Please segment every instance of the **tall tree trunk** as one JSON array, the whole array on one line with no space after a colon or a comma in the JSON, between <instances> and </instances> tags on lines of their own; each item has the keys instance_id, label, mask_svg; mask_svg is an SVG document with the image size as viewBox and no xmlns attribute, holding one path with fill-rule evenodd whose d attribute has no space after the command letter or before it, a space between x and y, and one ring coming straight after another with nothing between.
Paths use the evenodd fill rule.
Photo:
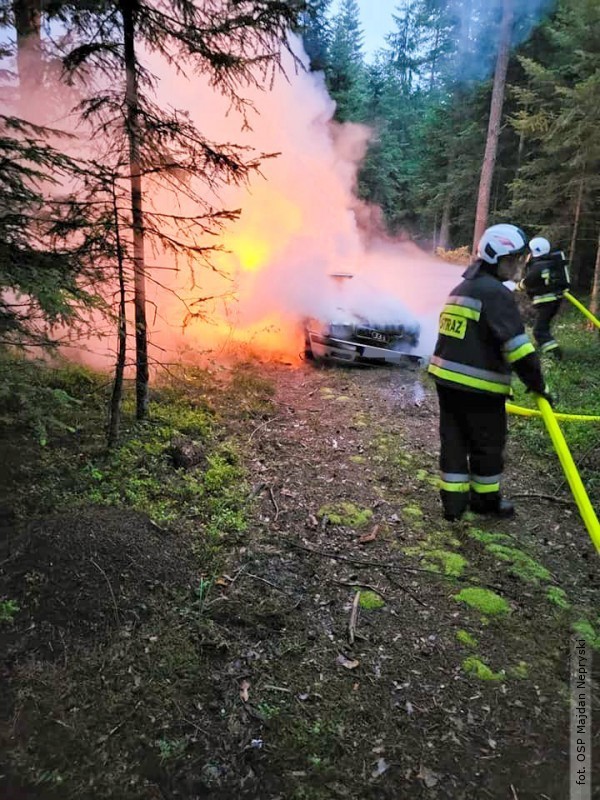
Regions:
<instances>
[{"instance_id":1,"label":"tall tree trunk","mask_svg":"<svg viewBox=\"0 0 600 800\"><path fill-rule=\"evenodd\" d=\"M513 8L513 0L504 0L499 45L499 49L494 80L486 145L480 180L473 241L473 252L475 253L480 239L487 226L492 183L497 154L503 107L514 15Z\"/></svg>"},{"instance_id":2,"label":"tall tree trunk","mask_svg":"<svg viewBox=\"0 0 600 800\"><path fill-rule=\"evenodd\" d=\"M445 201L441 222L439 240L439 246L445 250L449 249L450 239L451 206L451 200L449 194Z\"/></svg>"},{"instance_id":3,"label":"tall tree trunk","mask_svg":"<svg viewBox=\"0 0 600 800\"><path fill-rule=\"evenodd\" d=\"M17 48L17 68L23 104L27 101L27 96L40 86L40 81L42 76L41 35L41 18L42 0L13 0L13 12L15 21Z\"/></svg>"},{"instance_id":4,"label":"tall tree trunk","mask_svg":"<svg viewBox=\"0 0 600 800\"><path fill-rule=\"evenodd\" d=\"M591 296L590 310L596 317L598 314L600 303L600 235L599 233L594 273L594 277Z\"/></svg>"},{"instance_id":5,"label":"tall tree trunk","mask_svg":"<svg viewBox=\"0 0 600 800\"><path fill-rule=\"evenodd\" d=\"M440 31L440 26L439 21L436 26L435 40L434 45L432 62L431 67L430 86L429 88L431 92L434 88L435 84L435 74L437 63L438 54L437 51L439 45Z\"/></svg>"},{"instance_id":6,"label":"tall tree trunk","mask_svg":"<svg viewBox=\"0 0 600 800\"><path fill-rule=\"evenodd\" d=\"M575 286L577 283L578 272L575 268L574 260L575 256L580 223L584 188L585 182L583 176L579 183L577 199L575 209L573 224L573 228L569 251L569 262L571 270L571 280Z\"/></svg>"},{"instance_id":7,"label":"tall tree trunk","mask_svg":"<svg viewBox=\"0 0 600 800\"><path fill-rule=\"evenodd\" d=\"M127 131L129 143L132 223L133 233L134 295L135 321L136 361L136 415L139 420L144 419L147 413L149 376L146 305L144 238L141 167L140 162L140 142L138 96L137 63L135 53L135 0L124 0L121 4L124 30L124 49L126 72Z\"/></svg>"},{"instance_id":8,"label":"tall tree trunk","mask_svg":"<svg viewBox=\"0 0 600 800\"><path fill-rule=\"evenodd\" d=\"M113 176L112 187L113 209L116 240L119 294L118 331L118 347L110 409L107 442L109 449L117 443L120 429L120 417L126 359L127 341L126 298L126 290L124 266L124 256L120 232L120 225L115 184L117 178Z\"/></svg>"}]
</instances>

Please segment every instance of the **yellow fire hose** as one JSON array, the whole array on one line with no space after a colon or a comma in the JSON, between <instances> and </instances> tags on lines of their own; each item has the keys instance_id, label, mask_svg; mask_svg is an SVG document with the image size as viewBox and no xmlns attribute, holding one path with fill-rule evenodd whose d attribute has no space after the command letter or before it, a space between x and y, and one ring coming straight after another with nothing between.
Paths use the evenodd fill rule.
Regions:
<instances>
[{"instance_id":1,"label":"yellow fire hose","mask_svg":"<svg viewBox=\"0 0 600 800\"><path fill-rule=\"evenodd\" d=\"M538 407L564 471L581 516L596 549L600 554L600 523L590 501L555 415L548 401L538 395L537 400Z\"/></svg>"},{"instance_id":2,"label":"yellow fire hose","mask_svg":"<svg viewBox=\"0 0 600 800\"><path fill-rule=\"evenodd\" d=\"M568 291L564 291L564 296L591 322L600 330L600 321L578 300Z\"/></svg>"},{"instance_id":3,"label":"yellow fire hose","mask_svg":"<svg viewBox=\"0 0 600 800\"><path fill-rule=\"evenodd\" d=\"M566 421L593 422L600 422L600 416L580 415L553 412L554 416L557 420ZM506 403L506 409L511 414L526 417L542 417L541 411L527 408L512 404L513 403Z\"/></svg>"}]
</instances>

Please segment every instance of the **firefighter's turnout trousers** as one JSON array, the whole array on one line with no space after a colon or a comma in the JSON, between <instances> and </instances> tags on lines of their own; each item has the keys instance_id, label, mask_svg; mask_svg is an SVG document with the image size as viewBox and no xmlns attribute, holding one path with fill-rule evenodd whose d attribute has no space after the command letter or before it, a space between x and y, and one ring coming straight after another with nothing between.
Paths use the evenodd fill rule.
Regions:
<instances>
[{"instance_id":1,"label":"firefighter's turnout trousers","mask_svg":"<svg viewBox=\"0 0 600 800\"><path fill-rule=\"evenodd\" d=\"M503 453L506 441L507 426L505 404L505 397L467 391L437 384L440 413L440 442L441 496L445 514L459 517L467 508L471 496L471 503L479 510L494 510L500 502L500 483L503 466Z\"/></svg>"},{"instance_id":2,"label":"firefighter's turnout trousers","mask_svg":"<svg viewBox=\"0 0 600 800\"><path fill-rule=\"evenodd\" d=\"M453 289L440 315L439 334L428 370L436 382L440 405L441 469L441 493L445 514L448 518L457 519L470 503L473 510L483 512L500 510L500 476L503 466L503 453L506 437L506 421L505 402L511 391L511 375L513 368L530 390L543 394L545 390L539 359L525 331L519 311L513 296L497 275L495 266L477 260L465 272L463 282Z\"/></svg>"},{"instance_id":3,"label":"firefighter's turnout trousers","mask_svg":"<svg viewBox=\"0 0 600 800\"><path fill-rule=\"evenodd\" d=\"M551 324L558 312L563 299L559 298L547 302L535 304L535 299L534 306L536 314L536 319L533 331L534 340L539 349L543 353L549 353L560 355L560 348L551 331Z\"/></svg>"}]
</instances>

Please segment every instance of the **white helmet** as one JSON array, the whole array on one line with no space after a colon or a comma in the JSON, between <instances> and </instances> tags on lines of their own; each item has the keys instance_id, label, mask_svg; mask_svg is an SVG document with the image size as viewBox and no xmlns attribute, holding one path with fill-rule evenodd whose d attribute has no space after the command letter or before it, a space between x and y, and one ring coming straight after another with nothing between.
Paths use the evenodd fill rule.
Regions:
<instances>
[{"instance_id":1,"label":"white helmet","mask_svg":"<svg viewBox=\"0 0 600 800\"><path fill-rule=\"evenodd\" d=\"M480 240L477 251L477 256L483 260L490 264L497 264L501 257L509 255L515 255L524 251L527 245L527 238L524 232L519 228L510 224L497 224L487 229L484 233Z\"/></svg>"},{"instance_id":2,"label":"white helmet","mask_svg":"<svg viewBox=\"0 0 600 800\"><path fill-rule=\"evenodd\" d=\"M549 254L551 249L550 242L546 238L542 237L535 237L530 241L529 246L531 252L534 257L538 257Z\"/></svg>"}]
</instances>

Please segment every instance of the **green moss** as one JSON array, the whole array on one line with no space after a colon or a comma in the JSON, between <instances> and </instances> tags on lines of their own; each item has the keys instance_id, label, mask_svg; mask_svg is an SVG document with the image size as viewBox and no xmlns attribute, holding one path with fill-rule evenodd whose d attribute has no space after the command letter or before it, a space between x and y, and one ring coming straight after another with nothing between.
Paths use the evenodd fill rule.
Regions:
<instances>
[{"instance_id":1,"label":"green moss","mask_svg":"<svg viewBox=\"0 0 600 800\"><path fill-rule=\"evenodd\" d=\"M478 640L466 631L464 630L459 630L456 634L456 638L458 642L465 646L473 649L477 648L478 644Z\"/></svg>"},{"instance_id":2,"label":"green moss","mask_svg":"<svg viewBox=\"0 0 600 800\"><path fill-rule=\"evenodd\" d=\"M529 671L527 662L521 661L516 665L509 669L509 676L522 680L529 677Z\"/></svg>"},{"instance_id":3,"label":"green moss","mask_svg":"<svg viewBox=\"0 0 600 800\"><path fill-rule=\"evenodd\" d=\"M547 589L546 596L549 602L550 602L564 610L568 610L571 606L569 602L565 591L558 587L552 586Z\"/></svg>"},{"instance_id":4,"label":"green moss","mask_svg":"<svg viewBox=\"0 0 600 800\"><path fill-rule=\"evenodd\" d=\"M349 460L353 463L356 464L364 464L366 461L365 457L358 455L354 455L356 456L351 456Z\"/></svg>"},{"instance_id":5,"label":"green moss","mask_svg":"<svg viewBox=\"0 0 600 800\"><path fill-rule=\"evenodd\" d=\"M490 533L474 527L468 529L467 533L469 537L486 545L493 544L497 544L510 541L509 537L503 534L497 533Z\"/></svg>"},{"instance_id":6,"label":"green moss","mask_svg":"<svg viewBox=\"0 0 600 800\"><path fill-rule=\"evenodd\" d=\"M427 553L427 560L432 560L440 562L442 568L445 575L456 577L461 576L468 562L464 557L459 554L453 552L442 550L432 550Z\"/></svg>"},{"instance_id":7,"label":"green moss","mask_svg":"<svg viewBox=\"0 0 600 800\"><path fill-rule=\"evenodd\" d=\"M385 603L381 596L372 591L363 591L360 596L359 604L362 609L370 610L379 609L385 606Z\"/></svg>"},{"instance_id":8,"label":"green moss","mask_svg":"<svg viewBox=\"0 0 600 800\"><path fill-rule=\"evenodd\" d=\"M572 628L575 633L586 640L587 644L591 646L595 650L600 650L600 636L588 619L581 619L573 624Z\"/></svg>"},{"instance_id":9,"label":"green moss","mask_svg":"<svg viewBox=\"0 0 600 800\"><path fill-rule=\"evenodd\" d=\"M403 508L402 513L406 516L413 519L420 519L424 516L423 512L421 508L415 505L411 505Z\"/></svg>"},{"instance_id":10,"label":"green moss","mask_svg":"<svg viewBox=\"0 0 600 800\"><path fill-rule=\"evenodd\" d=\"M464 589L454 597L454 599L476 609L482 613L489 616L502 615L510 612L510 607L507 601L494 592L483 588L469 587Z\"/></svg>"},{"instance_id":11,"label":"green moss","mask_svg":"<svg viewBox=\"0 0 600 800\"><path fill-rule=\"evenodd\" d=\"M331 524L347 527L356 528L366 525L373 518L373 512L369 509L362 509L350 502L343 501L338 503L324 506L316 513L319 518L327 517Z\"/></svg>"},{"instance_id":12,"label":"green moss","mask_svg":"<svg viewBox=\"0 0 600 800\"><path fill-rule=\"evenodd\" d=\"M462 665L465 672L476 677L481 680L488 681L498 681L504 678L504 672L495 673L485 663L475 656L470 656L463 661Z\"/></svg>"},{"instance_id":13,"label":"green moss","mask_svg":"<svg viewBox=\"0 0 600 800\"><path fill-rule=\"evenodd\" d=\"M536 584L540 581L546 581L551 579L551 574L543 565L536 561L523 551L500 544L489 544L486 548L487 551L498 559L506 562L511 565L510 572L523 580L527 582Z\"/></svg>"}]
</instances>

